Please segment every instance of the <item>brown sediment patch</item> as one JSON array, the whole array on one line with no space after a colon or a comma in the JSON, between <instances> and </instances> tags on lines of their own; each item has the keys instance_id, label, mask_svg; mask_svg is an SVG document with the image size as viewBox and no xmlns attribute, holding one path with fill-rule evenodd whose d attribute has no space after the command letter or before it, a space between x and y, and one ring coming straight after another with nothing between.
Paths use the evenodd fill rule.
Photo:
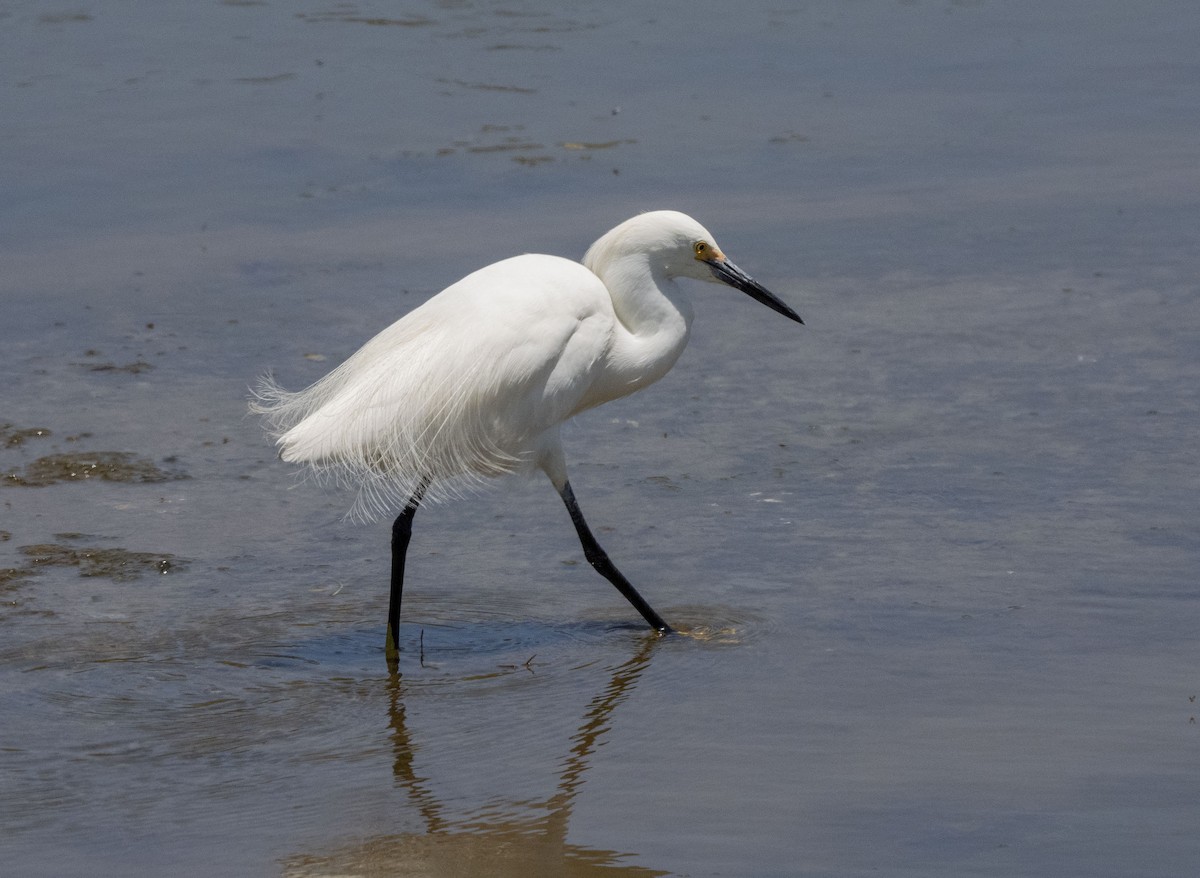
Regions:
<instances>
[{"instance_id":1,"label":"brown sediment patch","mask_svg":"<svg viewBox=\"0 0 1200 878\"><path fill-rule=\"evenodd\" d=\"M469 154L489 154L520 153L512 157L513 161L525 165L535 165L555 161L554 157L544 152L547 148L544 144L528 138L521 134L514 134L509 132L521 132L524 126L514 125L484 124L480 130L478 137L473 140L456 140L452 146L440 148L435 153L440 157L454 154L460 150ZM535 151L538 155L526 155Z\"/></svg>"},{"instance_id":2,"label":"brown sediment patch","mask_svg":"<svg viewBox=\"0 0 1200 878\"><path fill-rule=\"evenodd\" d=\"M121 372L129 374L139 374L145 371L153 370L154 366L139 357L136 361L124 364L119 364L110 361L102 362L76 362L71 365L95 372ZM98 357L100 353L92 348L84 352L85 357Z\"/></svg>"},{"instance_id":3,"label":"brown sediment patch","mask_svg":"<svg viewBox=\"0 0 1200 878\"><path fill-rule=\"evenodd\" d=\"M61 543L40 544L21 546L20 551L29 559L25 569L10 569L15 578L28 575L43 566L74 566L79 568L80 575L86 577L104 577L119 581L133 580L148 574L163 575L180 566L181 562L169 553L134 552L118 547L93 547L65 545ZM75 535L64 534L59 537L70 537Z\"/></svg>"},{"instance_id":4,"label":"brown sediment patch","mask_svg":"<svg viewBox=\"0 0 1200 878\"><path fill-rule=\"evenodd\" d=\"M234 82L253 85L262 84L271 84L290 80L296 78L297 74L290 72L286 72L277 74L252 77L242 77L234 78Z\"/></svg>"},{"instance_id":5,"label":"brown sediment patch","mask_svg":"<svg viewBox=\"0 0 1200 878\"><path fill-rule=\"evenodd\" d=\"M28 439L49 437L52 432L48 429L39 427L27 428L18 428L9 423L2 423L0 427L0 446L9 447L16 447L24 444Z\"/></svg>"},{"instance_id":6,"label":"brown sediment patch","mask_svg":"<svg viewBox=\"0 0 1200 878\"><path fill-rule=\"evenodd\" d=\"M320 23L335 22L361 24L372 26L410 27L422 27L436 24L435 20L419 15L403 18L372 16L364 16L348 10L338 11L307 13L295 13L295 17L310 23Z\"/></svg>"},{"instance_id":7,"label":"brown sediment patch","mask_svg":"<svg viewBox=\"0 0 1200 878\"><path fill-rule=\"evenodd\" d=\"M71 13L46 14L39 16L38 22L42 24L59 24L77 22L84 22L92 20L92 16L84 12L75 12Z\"/></svg>"},{"instance_id":8,"label":"brown sediment patch","mask_svg":"<svg viewBox=\"0 0 1200 878\"><path fill-rule=\"evenodd\" d=\"M508 138L504 142L495 144L470 146L466 151L472 153L484 153L514 151L525 151L545 148L541 143L525 141L515 138Z\"/></svg>"},{"instance_id":9,"label":"brown sediment patch","mask_svg":"<svg viewBox=\"0 0 1200 878\"><path fill-rule=\"evenodd\" d=\"M34 571L27 567L25 568L0 568L0 593L7 591L17 585L25 582L32 576Z\"/></svg>"},{"instance_id":10,"label":"brown sediment patch","mask_svg":"<svg viewBox=\"0 0 1200 878\"><path fill-rule=\"evenodd\" d=\"M631 139L620 139L611 141L597 142L587 142L579 141L563 142L559 144L564 149L576 151L590 151L610 149L629 144L636 144L638 141Z\"/></svg>"},{"instance_id":11,"label":"brown sediment patch","mask_svg":"<svg viewBox=\"0 0 1200 878\"><path fill-rule=\"evenodd\" d=\"M516 94L537 94L537 89L507 84L480 82L472 82L459 79L438 78L436 81L441 84L457 86L461 88L480 91L501 92Z\"/></svg>"},{"instance_id":12,"label":"brown sediment patch","mask_svg":"<svg viewBox=\"0 0 1200 878\"><path fill-rule=\"evenodd\" d=\"M132 483L152 483L187 478L184 474L167 472L152 462L128 452L55 453L29 462L22 470L14 470L0 474L0 485L27 487L43 487L62 482L96 480Z\"/></svg>"}]
</instances>

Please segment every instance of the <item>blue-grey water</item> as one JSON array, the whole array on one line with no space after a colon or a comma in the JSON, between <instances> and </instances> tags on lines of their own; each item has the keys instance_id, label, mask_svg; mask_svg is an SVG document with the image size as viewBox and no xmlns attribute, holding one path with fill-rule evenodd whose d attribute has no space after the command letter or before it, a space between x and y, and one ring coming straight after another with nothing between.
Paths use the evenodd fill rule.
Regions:
<instances>
[{"instance_id":1,"label":"blue-grey water","mask_svg":"<svg viewBox=\"0 0 1200 878\"><path fill-rule=\"evenodd\" d=\"M1193 876L1200 861L1200 245L1200 7L1188 2L897 0L720 3L442 2L54 2L0 3L0 869L7 875L436 876ZM268 368L289 388L313 382L381 328L473 268L521 251L579 256L598 235L638 210L684 209L711 229L727 253L806 317L801 328L726 288L697 286L694 340L674 371L655 387L582 416L565 431L576 494L613 559L684 636L657 641L582 557L565 512L545 480L508 482L472 500L421 510L410 555L399 675L383 661L389 524L343 521L354 495L295 477L245 411L248 388Z\"/></svg>"}]
</instances>

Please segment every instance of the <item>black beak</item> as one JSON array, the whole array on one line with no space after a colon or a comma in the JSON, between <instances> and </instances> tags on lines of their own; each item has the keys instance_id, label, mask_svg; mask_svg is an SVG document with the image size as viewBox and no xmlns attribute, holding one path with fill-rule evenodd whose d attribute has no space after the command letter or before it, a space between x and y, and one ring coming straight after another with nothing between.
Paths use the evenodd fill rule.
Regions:
<instances>
[{"instance_id":1,"label":"black beak","mask_svg":"<svg viewBox=\"0 0 1200 878\"><path fill-rule=\"evenodd\" d=\"M706 261L715 277L719 280L741 291L775 311L801 324L805 321L790 307L734 264L726 259L713 259Z\"/></svg>"}]
</instances>

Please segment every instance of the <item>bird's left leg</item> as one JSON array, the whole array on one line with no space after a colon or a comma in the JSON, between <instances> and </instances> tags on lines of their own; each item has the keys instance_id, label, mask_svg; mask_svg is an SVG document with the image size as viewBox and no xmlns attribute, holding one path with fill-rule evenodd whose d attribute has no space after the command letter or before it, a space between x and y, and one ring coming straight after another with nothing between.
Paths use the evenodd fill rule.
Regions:
<instances>
[{"instance_id":1,"label":"bird's left leg","mask_svg":"<svg viewBox=\"0 0 1200 878\"><path fill-rule=\"evenodd\" d=\"M426 483L422 481L392 525L391 556L391 579L385 654L388 662L395 662L398 658L398 630L407 550L411 538L413 518L427 487Z\"/></svg>"},{"instance_id":2,"label":"bird's left leg","mask_svg":"<svg viewBox=\"0 0 1200 878\"><path fill-rule=\"evenodd\" d=\"M645 600L615 566L589 529L569 482L564 480L558 491L567 508L582 545L586 558L593 568L612 583L655 630L662 634L670 634L674 631L665 621Z\"/></svg>"}]
</instances>

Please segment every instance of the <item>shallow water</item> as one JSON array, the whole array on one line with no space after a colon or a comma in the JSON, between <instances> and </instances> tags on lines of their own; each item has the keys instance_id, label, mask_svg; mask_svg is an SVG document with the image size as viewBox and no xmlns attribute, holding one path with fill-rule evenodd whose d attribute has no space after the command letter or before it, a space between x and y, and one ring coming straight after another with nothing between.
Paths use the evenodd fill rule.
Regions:
<instances>
[{"instance_id":1,"label":"shallow water","mask_svg":"<svg viewBox=\"0 0 1200 878\"><path fill-rule=\"evenodd\" d=\"M529 3L29 5L0 9L1 362L7 376L0 419L0 845L6 872L24 875L1191 875L1200 857L1198 654L1200 332L1195 7L1184 3L825 2L745 5ZM565 433L578 498L615 561L684 636L658 641L583 560L561 506L543 482L512 482L470 501L421 510L410 558L398 676L383 661L388 525L343 522L352 496L295 478L244 411L248 387L268 368L289 388L315 380L390 321L478 265L525 250L575 255L626 215L660 206L687 210L711 228L729 255L802 313L806 328L715 287L697 288L694 340L675 370L653 389L580 417Z\"/></svg>"}]
</instances>

